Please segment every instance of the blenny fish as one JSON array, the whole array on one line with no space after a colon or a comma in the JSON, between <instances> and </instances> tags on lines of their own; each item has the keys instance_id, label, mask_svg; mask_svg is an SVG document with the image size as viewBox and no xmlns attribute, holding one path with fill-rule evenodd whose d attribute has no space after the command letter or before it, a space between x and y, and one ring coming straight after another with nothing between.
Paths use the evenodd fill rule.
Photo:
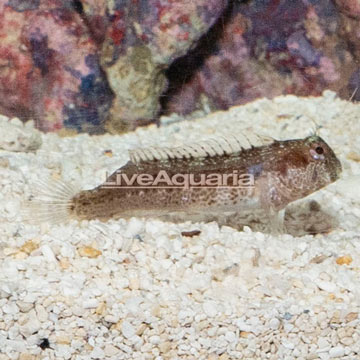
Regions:
<instances>
[{"instance_id":1,"label":"blenny fish","mask_svg":"<svg viewBox=\"0 0 360 360\"><path fill-rule=\"evenodd\" d=\"M38 201L43 210L36 214L49 216L53 222L61 222L70 219L86 220L97 219L104 221L121 218L138 217L166 217L177 214L183 221L189 220L197 221L207 215L221 216L226 213L238 213L261 210L267 214L275 232L283 230L283 210L291 202L303 198L337 180L342 172L341 164L333 151L322 138L315 134L305 138L281 141L267 137L244 133L172 148L153 147L129 151L130 160L108 177L105 183L91 190L84 190L77 193L69 186L63 183L59 183L51 189L52 193Z\"/></svg>"}]
</instances>

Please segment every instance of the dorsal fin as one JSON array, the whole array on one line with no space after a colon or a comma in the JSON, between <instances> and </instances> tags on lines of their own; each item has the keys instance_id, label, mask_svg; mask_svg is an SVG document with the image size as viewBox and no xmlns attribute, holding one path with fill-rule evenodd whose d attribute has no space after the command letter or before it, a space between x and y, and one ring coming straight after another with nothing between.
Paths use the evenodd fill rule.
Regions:
<instances>
[{"instance_id":1,"label":"dorsal fin","mask_svg":"<svg viewBox=\"0 0 360 360\"><path fill-rule=\"evenodd\" d=\"M235 136L231 134L217 137L195 143L186 144L182 146L174 147L152 147L129 150L130 160L134 163L146 162L160 160L209 157L226 154L228 155L240 152L247 149L272 144L275 140L272 138L267 136L250 133L244 133Z\"/></svg>"}]
</instances>

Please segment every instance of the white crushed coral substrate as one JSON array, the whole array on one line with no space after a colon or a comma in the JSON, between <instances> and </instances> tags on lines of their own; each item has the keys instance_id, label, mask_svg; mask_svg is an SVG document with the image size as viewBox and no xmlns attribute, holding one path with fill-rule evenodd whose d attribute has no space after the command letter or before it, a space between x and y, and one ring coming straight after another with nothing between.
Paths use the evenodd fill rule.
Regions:
<instances>
[{"instance_id":1,"label":"white crushed coral substrate","mask_svg":"<svg viewBox=\"0 0 360 360\"><path fill-rule=\"evenodd\" d=\"M326 92L322 98L279 97L272 101L262 100L224 112L218 112L202 119L171 124L160 128L154 126L121 136L106 135L97 137L85 135L63 138L55 134L42 135L42 144L35 153L27 152L27 146L16 146L0 152L0 359L222 359L360 359L360 328L359 323L360 301L360 106L337 99L332 92ZM344 165L343 179L310 196L338 219L340 225L330 233L295 238L289 235L274 236L253 232L248 228L241 232L212 223L190 223L176 224L133 218L129 221L91 222L36 226L22 222L21 203L27 199L39 180L62 178L70 183L77 181L85 188L90 188L104 181L104 171L112 172L128 160L127 150L138 146L178 144L229 132L237 133L246 128L282 139L307 136L314 127L313 120L322 126L320 133L336 152ZM201 230L200 236L182 236L181 231Z\"/></svg>"}]
</instances>

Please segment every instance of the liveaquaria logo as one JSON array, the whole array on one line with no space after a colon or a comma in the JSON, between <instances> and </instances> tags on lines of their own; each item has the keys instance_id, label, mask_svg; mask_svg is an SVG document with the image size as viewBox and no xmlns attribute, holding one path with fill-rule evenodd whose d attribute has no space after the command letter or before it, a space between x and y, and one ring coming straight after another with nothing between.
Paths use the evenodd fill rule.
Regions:
<instances>
[{"instance_id":1,"label":"liveaquaria logo","mask_svg":"<svg viewBox=\"0 0 360 360\"><path fill-rule=\"evenodd\" d=\"M102 187L111 188L179 188L188 189L198 187L205 188L225 188L229 187L236 188L246 188L248 189L254 187L254 178L253 174L240 174L236 169L230 173L214 173L206 174L178 173L170 175L164 170L160 170L156 175L143 173L129 175L125 173L117 172L114 174L103 183Z\"/></svg>"}]
</instances>

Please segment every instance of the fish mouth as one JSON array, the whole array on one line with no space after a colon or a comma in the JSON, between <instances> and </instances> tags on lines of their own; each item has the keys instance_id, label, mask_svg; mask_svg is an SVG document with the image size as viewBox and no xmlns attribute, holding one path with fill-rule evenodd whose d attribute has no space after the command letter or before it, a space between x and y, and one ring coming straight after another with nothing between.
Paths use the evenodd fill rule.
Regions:
<instances>
[{"instance_id":1,"label":"fish mouth","mask_svg":"<svg viewBox=\"0 0 360 360\"><path fill-rule=\"evenodd\" d=\"M332 181L333 182L340 178L342 171L342 167L341 163L337 158L336 161L334 163L335 167L335 171L333 172L332 173L331 179Z\"/></svg>"}]
</instances>

